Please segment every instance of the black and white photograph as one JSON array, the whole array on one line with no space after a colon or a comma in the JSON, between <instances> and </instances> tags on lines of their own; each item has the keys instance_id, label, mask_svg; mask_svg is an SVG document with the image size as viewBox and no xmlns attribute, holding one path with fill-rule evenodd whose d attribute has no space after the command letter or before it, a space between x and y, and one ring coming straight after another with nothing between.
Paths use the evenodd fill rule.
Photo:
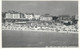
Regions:
<instances>
[{"instance_id":1,"label":"black and white photograph","mask_svg":"<svg viewBox=\"0 0 80 49\"><path fill-rule=\"evenodd\" d=\"M78 23L78 1L18 1L12 0L14 1L9 1L5 0L7 1L2 1L2 25L1 23L2 27L2 48L14 48L18 47L16 48L20 47L25 48L23 47L29 48L29 47L33 48L34 47L39 47L37 48L41 47L45 48L46 47L78 47L78 26L79 28Z\"/></svg>"}]
</instances>

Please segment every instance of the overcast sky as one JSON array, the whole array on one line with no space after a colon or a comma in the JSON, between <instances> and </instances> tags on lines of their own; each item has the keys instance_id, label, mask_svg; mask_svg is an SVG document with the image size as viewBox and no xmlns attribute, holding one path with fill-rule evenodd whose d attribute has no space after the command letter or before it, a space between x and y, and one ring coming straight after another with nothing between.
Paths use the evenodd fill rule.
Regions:
<instances>
[{"instance_id":1,"label":"overcast sky","mask_svg":"<svg viewBox=\"0 0 80 49\"><path fill-rule=\"evenodd\" d=\"M2 11L4 12L10 10L19 11L24 13L28 12L29 13L42 14L48 13L52 15L59 15L66 14L73 15L77 15L78 13L78 2L76 1L3 1L2 4Z\"/></svg>"}]
</instances>

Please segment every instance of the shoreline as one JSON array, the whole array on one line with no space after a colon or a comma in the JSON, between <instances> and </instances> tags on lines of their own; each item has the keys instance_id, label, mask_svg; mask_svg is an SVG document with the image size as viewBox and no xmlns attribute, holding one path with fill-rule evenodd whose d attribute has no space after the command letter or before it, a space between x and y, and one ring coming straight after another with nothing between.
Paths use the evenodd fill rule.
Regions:
<instances>
[{"instance_id":1,"label":"shoreline","mask_svg":"<svg viewBox=\"0 0 80 49\"><path fill-rule=\"evenodd\" d=\"M51 31L43 30L11 30L5 29L7 30L2 29L2 30L7 31L30 31L41 32L46 32L49 33L47 32L53 33L55 32ZM63 32L59 31L57 32L56 30L55 33L56 32L59 33L76 33L77 34L79 32L70 32L64 31L66 32L61 31Z\"/></svg>"}]
</instances>

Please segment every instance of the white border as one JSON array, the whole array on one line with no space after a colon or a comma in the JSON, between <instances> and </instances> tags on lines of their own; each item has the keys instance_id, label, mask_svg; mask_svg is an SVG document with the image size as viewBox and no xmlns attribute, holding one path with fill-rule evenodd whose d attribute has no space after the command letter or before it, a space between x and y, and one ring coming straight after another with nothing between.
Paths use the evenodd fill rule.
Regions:
<instances>
[{"instance_id":1,"label":"white border","mask_svg":"<svg viewBox=\"0 0 80 49\"><path fill-rule=\"evenodd\" d=\"M1 0L4 1L79 1L77 0Z\"/></svg>"},{"instance_id":2,"label":"white border","mask_svg":"<svg viewBox=\"0 0 80 49\"><path fill-rule=\"evenodd\" d=\"M2 47L2 30L1 27L2 29L1 23L2 25L2 18L1 20L2 16L2 1L78 1L76 0L0 0L0 36L1 34L0 39L0 49L4 49L5 49L6 48L3 48ZM73 47L74 48L70 47L59 47L47 48L40 48L42 49L54 49L52 48L57 49L65 49L63 48L68 49L79 49L80 45L79 46L78 48L76 47L77 48ZM80 12L79 8L80 6L80 1L78 0L79 1L78 4L78 16L80 16L80 15L79 11ZM33 48L29 48L25 47L26 48L24 48L21 47L16 49L20 49L33 49ZM79 27L80 25L80 23L79 25L80 21L80 19L79 21L80 17L79 18L78 20L79 20L78 25ZM80 36L79 34L78 39L80 37ZM40 49L38 48L34 48L35 49ZM11 48L10 49L14 49L15 48ZM7 48L6 49L9 49L10 48ZM78 29L79 30L80 30L80 28ZM79 41L80 40L78 40L78 41ZM80 44L80 43L79 42L79 44ZM79 31L79 32L80 32L80 31Z\"/></svg>"}]
</instances>

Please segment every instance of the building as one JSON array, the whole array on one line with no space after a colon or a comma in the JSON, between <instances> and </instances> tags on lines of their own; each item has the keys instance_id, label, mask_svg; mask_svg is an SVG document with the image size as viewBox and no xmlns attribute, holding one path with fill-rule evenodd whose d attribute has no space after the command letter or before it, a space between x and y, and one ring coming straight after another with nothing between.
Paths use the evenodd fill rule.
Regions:
<instances>
[{"instance_id":1,"label":"building","mask_svg":"<svg viewBox=\"0 0 80 49\"><path fill-rule=\"evenodd\" d=\"M23 13L15 12L7 12L5 15L5 19L4 17L5 21L5 25L11 25L19 23L17 22L22 22L26 21L26 20Z\"/></svg>"},{"instance_id":2,"label":"building","mask_svg":"<svg viewBox=\"0 0 80 49\"><path fill-rule=\"evenodd\" d=\"M40 15L35 14L34 17L34 19L39 20L40 19Z\"/></svg>"},{"instance_id":3,"label":"building","mask_svg":"<svg viewBox=\"0 0 80 49\"><path fill-rule=\"evenodd\" d=\"M6 15L5 19L19 19L20 17L20 13L6 13L5 17Z\"/></svg>"},{"instance_id":4,"label":"building","mask_svg":"<svg viewBox=\"0 0 80 49\"><path fill-rule=\"evenodd\" d=\"M58 20L65 20L63 21L67 20L70 20L71 17L68 15L60 15L59 17L58 15Z\"/></svg>"},{"instance_id":5,"label":"building","mask_svg":"<svg viewBox=\"0 0 80 49\"><path fill-rule=\"evenodd\" d=\"M72 24L71 17L68 15L61 15L59 16L58 17L58 21L61 23L65 25L71 25Z\"/></svg>"},{"instance_id":6,"label":"building","mask_svg":"<svg viewBox=\"0 0 80 49\"><path fill-rule=\"evenodd\" d=\"M29 20L32 20L34 17L34 15L30 13L26 13L25 15L24 13L25 18Z\"/></svg>"},{"instance_id":7,"label":"building","mask_svg":"<svg viewBox=\"0 0 80 49\"><path fill-rule=\"evenodd\" d=\"M42 21L51 21L52 20L52 16L41 16L40 19Z\"/></svg>"},{"instance_id":8,"label":"building","mask_svg":"<svg viewBox=\"0 0 80 49\"><path fill-rule=\"evenodd\" d=\"M72 18L68 15L62 15L58 16L58 18L59 22L70 21L71 19Z\"/></svg>"}]
</instances>

